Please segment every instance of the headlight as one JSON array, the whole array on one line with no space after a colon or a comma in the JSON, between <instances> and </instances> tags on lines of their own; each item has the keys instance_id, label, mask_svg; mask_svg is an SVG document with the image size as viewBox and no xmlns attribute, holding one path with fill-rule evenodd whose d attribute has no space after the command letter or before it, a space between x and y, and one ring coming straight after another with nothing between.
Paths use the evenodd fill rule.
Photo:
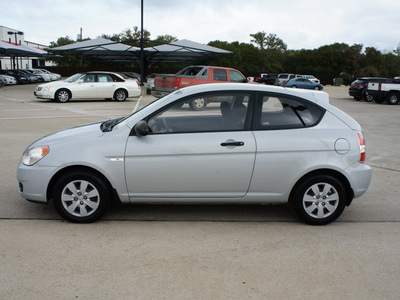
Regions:
<instances>
[{"instance_id":1,"label":"headlight","mask_svg":"<svg viewBox=\"0 0 400 300\"><path fill-rule=\"evenodd\" d=\"M28 150L22 155L22 159L21 161L24 165L31 166L37 162L49 153L50 150L48 146L42 146L38 147L35 147Z\"/></svg>"}]
</instances>

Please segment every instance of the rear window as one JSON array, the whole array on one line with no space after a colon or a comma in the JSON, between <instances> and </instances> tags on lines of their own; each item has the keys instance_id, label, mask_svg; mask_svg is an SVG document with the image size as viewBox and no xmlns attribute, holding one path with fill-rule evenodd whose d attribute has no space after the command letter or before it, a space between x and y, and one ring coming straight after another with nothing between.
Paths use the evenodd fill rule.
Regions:
<instances>
[{"instance_id":1,"label":"rear window","mask_svg":"<svg viewBox=\"0 0 400 300\"><path fill-rule=\"evenodd\" d=\"M257 105L259 108L254 120L254 129L262 130L283 129L291 129L308 127L316 125L322 117L325 111L321 108L307 101L296 99L283 95L277 95L261 94Z\"/></svg>"},{"instance_id":2,"label":"rear window","mask_svg":"<svg viewBox=\"0 0 400 300\"><path fill-rule=\"evenodd\" d=\"M178 72L177 75L184 75L191 76L195 76L204 68L202 67L188 67Z\"/></svg>"}]
</instances>

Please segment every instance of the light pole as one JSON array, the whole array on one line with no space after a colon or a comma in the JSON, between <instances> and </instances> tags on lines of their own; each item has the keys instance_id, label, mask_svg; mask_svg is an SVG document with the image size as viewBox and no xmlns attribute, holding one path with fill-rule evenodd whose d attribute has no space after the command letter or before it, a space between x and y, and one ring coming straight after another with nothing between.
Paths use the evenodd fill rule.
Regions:
<instances>
[{"instance_id":1,"label":"light pole","mask_svg":"<svg viewBox=\"0 0 400 300\"><path fill-rule=\"evenodd\" d=\"M144 59L145 61L144 54L144 38L143 19L143 0L141 0L141 28L140 45L140 49L141 59L140 57L141 63L141 76L140 85L143 86L144 86L144 78L145 74L144 67Z\"/></svg>"},{"instance_id":2,"label":"light pole","mask_svg":"<svg viewBox=\"0 0 400 300\"><path fill-rule=\"evenodd\" d=\"M23 32L19 31L8 31L9 36L10 35L14 35L15 37L15 43L16 47L18 45L17 40L17 35L23 35ZM15 56L13 56L13 67L15 70ZM17 69L19 68L18 63L18 58L17 61Z\"/></svg>"}]
</instances>

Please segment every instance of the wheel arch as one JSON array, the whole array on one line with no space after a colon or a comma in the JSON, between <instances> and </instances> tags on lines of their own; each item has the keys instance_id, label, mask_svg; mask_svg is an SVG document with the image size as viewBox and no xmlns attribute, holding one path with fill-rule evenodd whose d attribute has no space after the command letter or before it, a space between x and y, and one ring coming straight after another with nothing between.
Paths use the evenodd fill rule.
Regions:
<instances>
[{"instance_id":1,"label":"wheel arch","mask_svg":"<svg viewBox=\"0 0 400 300\"><path fill-rule=\"evenodd\" d=\"M354 192L347 178L341 173L335 170L329 169L318 169L320 170L315 170L308 173L302 176L296 183L293 187L290 193L289 200L289 202L292 202L294 195L295 192L300 185L307 179L314 176L322 175L326 175L331 176L335 178L340 181L343 185L346 193L346 206L350 205L354 197Z\"/></svg>"},{"instance_id":2,"label":"wheel arch","mask_svg":"<svg viewBox=\"0 0 400 300\"><path fill-rule=\"evenodd\" d=\"M56 96L59 91L64 90L66 90L69 94L71 100L72 98L72 94L71 90L65 87L62 87L58 88L54 93L54 97L52 98L56 99Z\"/></svg>"},{"instance_id":3,"label":"wheel arch","mask_svg":"<svg viewBox=\"0 0 400 300\"><path fill-rule=\"evenodd\" d=\"M102 173L95 169L87 166L80 165L76 165L74 166L70 166L62 169L55 173L51 179L48 185L46 193L47 202L49 202L52 197L52 193L55 185L57 181L65 175L65 174L76 171L79 172L85 172L89 173L94 174L100 177L107 183L108 187L113 195L112 199L112 203L113 202L121 203L118 194L113 186L106 176L105 177Z\"/></svg>"},{"instance_id":4,"label":"wheel arch","mask_svg":"<svg viewBox=\"0 0 400 300\"><path fill-rule=\"evenodd\" d=\"M123 87L119 87L114 90L113 97L115 97L115 95L117 92L117 91L121 90L125 91L125 92L127 96L128 99L129 95L129 92L127 88Z\"/></svg>"}]
</instances>

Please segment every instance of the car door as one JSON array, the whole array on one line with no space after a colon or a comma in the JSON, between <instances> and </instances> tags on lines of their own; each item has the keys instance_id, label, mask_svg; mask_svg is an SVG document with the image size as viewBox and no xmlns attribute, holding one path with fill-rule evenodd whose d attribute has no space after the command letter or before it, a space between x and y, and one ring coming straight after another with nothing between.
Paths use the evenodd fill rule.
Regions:
<instances>
[{"instance_id":1,"label":"car door","mask_svg":"<svg viewBox=\"0 0 400 300\"><path fill-rule=\"evenodd\" d=\"M72 91L72 96L73 98L86 99L93 99L97 98L96 81L96 75L94 74L85 74L85 75L78 80L78 81L73 84L73 87L71 87Z\"/></svg>"},{"instance_id":2,"label":"car door","mask_svg":"<svg viewBox=\"0 0 400 300\"><path fill-rule=\"evenodd\" d=\"M211 93L183 99L147 118L150 133L146 136L131 135L127 142L125 157L125 168L126 178L129 195L132 201L148 200L161 201L166 198L184 202L195 199L205 201L211 199L238 198L242 197L247 193L252 175L255 156L255 140L251 131L246 129L250 115L250 93ZM209 103L204 111L194 111L186 104L196 98L208 99Z\"/></svg>"},{"instance_id":3,"label":"car door","mask_svg":"<svg viewBox=\"0 0 400 300\"><path fill-rule=\"evenodd\" d=\"M111 76L108 74L104 74L99 73L97 76L96 88L97 92L97 98L113 98L113 95L116 88L116 84L113 80Z\"/></svg>"}]
</instances>

